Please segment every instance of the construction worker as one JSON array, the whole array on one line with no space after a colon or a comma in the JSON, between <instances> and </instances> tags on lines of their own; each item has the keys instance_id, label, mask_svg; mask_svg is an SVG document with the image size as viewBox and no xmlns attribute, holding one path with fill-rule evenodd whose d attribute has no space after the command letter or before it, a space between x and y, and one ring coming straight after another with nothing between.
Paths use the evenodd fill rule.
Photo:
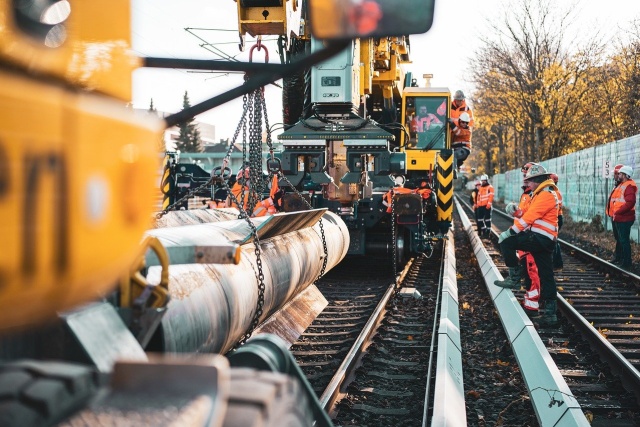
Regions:
<instances>
[{"instance_id":1,"label":"construction worker","mask_svg":"<svg viewBox=\"0 0 640 427\"><path fill-rule=\"evenodd\" d=\"M523 272L525 291L522 304L526 314L529 316L535 316L539 314L540 280L538 270L533 256L530 252L519 250L517 252ZM530 189L528 185L524 185L524 180L530 167L537 163L527 162L521 169L523 176L523 184L522 188L523 192L520 198L517 208L513 214L514 218L521 218L528 208L530 204L533 193Z\"/></svg>"},{"instance_id":2,"label":"construction worker","mask_svg":"<svg viewBox=\"0 0 640 427\"><path fill-rule=\"evenodd\" d=\"M491 210L494 197L494 189L488 181L488 175L484 174L480 176L481 185L478 192L477 205L477 211L478 225L480 236L489 237L491 233Z\"/></svg>"},{"instance_id":3,"label":"construction worker","mask_svg":"<svg viewBox=\"0 0 640 427\"><path fill-rule=\"evenodd\" d=\"M478 194L481 184L480 180L476 180L474 184L474 188L471 192L470 197L470 203L471 203L474 214L474 218L476 222L476 224L479 224L477 212L477 202Z\"/></svg>"},{"instance_id":4,"label":"construction worker","mask_svg":"<svg viewBox=\"0 0 640 427\"><path fill-rule=\"evenodd\" d=\"M542 315L538 323L543 326L551 326L557 324L556 307L557 289L553 271L552 256L558 233L558 214L561 202L561 196L550 175L543 166L534 164L528 170L525 176L525 183L533 193L529 206L520 218L514 218L514 224L508 229L500 234L499 239L500 248L509 271L509 276L503 280L495 280L494 285L505 288L514 289L519 289L523 272L517 256L517 250L523 250L531 253L534 259L539 273L543 306Z\"/></svg>"},{"instance_id":5,"label":"construction worker","mask_svg":"<svg viewBox=\"0 0 640 427\"><path fill-rule=\"evenodd\" d=\"M277 177L274 176L274 181L270 193L270 197L260 201L260 197L250 186L250 175L251 171L248 166L240 169L236 177L236 181L231 190L231 192L235 198L235 201L231 198L227 206L238 208L237 202L242 204L244 210L248 210L251 199L254 204L253 212L248 214L252 217L259 217L276 213L280 207L282 196L282 191L278 188L277 181Z\"/></svg>"},{"instance_id":6,"label":"construction worker","mask_svg":"<svg viewBox=\"0 0 640 427\"><path fill-rule=\"evenodd\" d=\"M412 119L411 124L412 131L417 133L424 132L430 129L434 125L443 125L442 121L434 114L428 112L426 105L420 105L417 111L416 116Z\"/></svg>"},{"instance_id":7,"label":"construction worker","mask_svg":"<svg viewBox=\"0 0 640 427\"><path fill-rule=\"evenodd\" d=\"M613 168L614 183L614 187L611 192L608 199L605 211L606 215L611 218L613 217L613 212L615 211L614 206L615 205L612 199L617 188L620 184L619 171L624 165L618 164ZM614 257L610 262L617 265L621 264L622 260L622 254L616 250ZM612 218L612 227L614 238L618 243L618 238L617 231L614 224ZM616 249L618 246L616 244Z\"/></svg>"},{"instance_id":8,"label":"construction worker","mask_svg":"<svg viewBox=\"0 0 640 427\"><path fill-rule=\"evenodd\" d=\"M452 118L448 119L450 124L452 140L452 147L454 150L455 159L457 160L457 168L460 168L469 155L471 148L471 140L472 132L470 126L471 117L467 112L463 112L458 118Z\"/></svg>"},{"instance_id":9,"label":"construction worker","mask_svg":"<svg viewBox=\"0 0 640 427\"><path fill-rule=\"evenodd\" d=\"M632 178L633 172L631 166L622 166L618 173L620 184L614 188L610 198L608 211L612 217L614 234L616 241L616 245L615 254L617 263L622 268L628 270L632 268L631 257L630 234L631 227L635 220L635 206L636 202L637 186Z\"/></svg>"},{"instance_id":10,"label":"construction worker","mask_svg":"<svg viewBox=\"0 0 640 427\"><path fill-rule=\"evenodd\" d=\"M469 128L473 129L474 124L473 115L471 108L467 105L465 96L462 90L457 90L454 95L451 105L451 109L450 114L451 118L456 119L460 117L462 113L467 113L470 119L469 122Z\"/></svg>"}]
</instances>

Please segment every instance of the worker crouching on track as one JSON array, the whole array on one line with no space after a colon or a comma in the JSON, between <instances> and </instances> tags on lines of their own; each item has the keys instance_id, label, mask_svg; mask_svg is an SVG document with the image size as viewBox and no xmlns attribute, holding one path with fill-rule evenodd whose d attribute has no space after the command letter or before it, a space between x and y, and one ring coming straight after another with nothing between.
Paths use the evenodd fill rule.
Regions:
<instances>
[{"instance_id":1,"label":"worker crouching on track","mask_svg":"<svg viewBox=\"0 0 640 427\"><path fill-rule=\"evenodd\" d=\"M504 280L496 280L494 284L500 287L519 290L523 271L518 259L517 250L523 250L531 253L537 267L541 284L541 295L543 303L543 311L539 321L540 325L547 326L555 325L557 321L556 311L557 307L556 297L557 289L553 271L552 254L556 243L558 231L558 217L561 201L560 193L547 171L540 165L535 164L530 167L525 176L525 183L532 192L531 202L521 218L515 218L513 226L499 235L499 241L501 250L506 264L509 269L509 276Z\"/></svg>"}]
</instances>

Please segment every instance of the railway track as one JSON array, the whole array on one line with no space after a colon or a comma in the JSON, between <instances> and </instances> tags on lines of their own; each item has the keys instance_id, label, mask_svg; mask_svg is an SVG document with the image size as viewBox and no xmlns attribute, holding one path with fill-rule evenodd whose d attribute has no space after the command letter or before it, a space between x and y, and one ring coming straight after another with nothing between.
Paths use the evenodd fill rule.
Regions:
<instances>
[{"instance_id":1,"label":"railway track","mask_svg":"<svg viewBox=\"0 0 640 427\"><path fill-rule=\"evenodd\" d=\"M391 266L387 259L355 258L345 260L322 279L317 285L328 301L328 306L290 349L317 394L324 409L329 412L337 425L421 425L422 421L438 412L433 403L436 394L442 397L446 393L438 391L437 376L446 373L453 363L437 372L435 364L438 341L437 324L438 307L442 295L443 255L447 243L439 242L431 257L422 256L411 260L400 275L396 286ZM464 406L461 379L458 396L448 397L448 405L453 407L452 398ZM455 415L464 417L464 407ZM442 354L453 354L446 347ZM446 403L440 402L441 415ZM451 275L453 270L449 268L445 273ZM455 309L457 324L457 305Z\"/></svg>"},{"instance_id":2,"label":"railway track","mask_svg":"<svg viewBox=\"0 0 640 427\"><path fill-rule=\"evenodd\" d=\"M617 419L617 425L634 425L640 418L638 403L640 390L637 371L632 365L637 360L621 358L613 348L613 344L621 346L619 354L636 356L639 347L637 321L634 317L640 306L640 300L634 292L635 286L620 278L629 276L619 271L607 270L607 264L593 260L586 261L579 249L566 247L564 251L564 270L556 275L559 293L560 323L556 328L538 328L539 335L585 414L598 419ZM494 263L506 275L506 270L494 235L491 240L482 239ZM511 219L493 214L493 228L504 230L513 223ZM625 337L609 343L603 339L609 330L615 331L614 337ZM522 297L523 291L515 291L515 296ZM465 206L467 216L472 212ZM588 321L581 321L581 313ZM589 326L588 322L593 322L594 329Z\"/></svg>"}]
</instances>

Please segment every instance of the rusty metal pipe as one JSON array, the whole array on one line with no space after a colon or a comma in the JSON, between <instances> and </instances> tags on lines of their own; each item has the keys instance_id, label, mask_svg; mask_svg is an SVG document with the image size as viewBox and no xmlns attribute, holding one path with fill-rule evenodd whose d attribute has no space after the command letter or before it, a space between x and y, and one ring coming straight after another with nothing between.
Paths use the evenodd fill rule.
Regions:
<instances>
[{"instance_id":1,"label":"rusty metal pipe","mask_svg":"<svg viewBox=\"0 0 640 427\"><path fill-rule=\"evenodd\" d=\"M160 329L161 339L155 345L160 347L149 350L168 352L189 352L226 353L249 328L257 306L258 296L257 264L254 245L251 239L241 246L242 256L239 264L199 264L171 265L169 269L169 291L171 299ZM321 270L324 254L320 229L317 223L313 226L271 236L260 240L262 268L265 286L262 322L315 281ZM250 235L251 231L245 220L225 220L214 223L161 228L147 232L169 246L222 242L237 242L245 235ZM328 255L326 271L344 259L349 246L349 234L345 224L337 215L326 211L322 217ZM150 267L148 277L151 282L159 281L160 267ZM261 219L254 219L254 224L260 224ZM170 225L174 221L168 220L164 225ZM189 223L182 218L179 223Z\"/></svg>"}]
</instances>

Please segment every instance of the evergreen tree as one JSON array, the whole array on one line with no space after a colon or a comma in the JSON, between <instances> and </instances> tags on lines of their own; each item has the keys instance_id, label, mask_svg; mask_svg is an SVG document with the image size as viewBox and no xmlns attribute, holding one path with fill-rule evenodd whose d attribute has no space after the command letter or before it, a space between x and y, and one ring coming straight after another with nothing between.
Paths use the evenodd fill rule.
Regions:
<instances>
[{"instance_id":1,"label":"evergreen tree","mask_svg":"<svg viewBox=\"0 0 640 427\"><path fill-rule=\"evenodd\" d=\"M179 135L175 145L177 149L184 153L191 153L202 152L202 147L200 135L197 125L193 123L195 119L190 119L178 125L179 129ZM187 91L185 91L183 102L183 110L190 107L190 104Z\"/></svg>"}]
</instances>

